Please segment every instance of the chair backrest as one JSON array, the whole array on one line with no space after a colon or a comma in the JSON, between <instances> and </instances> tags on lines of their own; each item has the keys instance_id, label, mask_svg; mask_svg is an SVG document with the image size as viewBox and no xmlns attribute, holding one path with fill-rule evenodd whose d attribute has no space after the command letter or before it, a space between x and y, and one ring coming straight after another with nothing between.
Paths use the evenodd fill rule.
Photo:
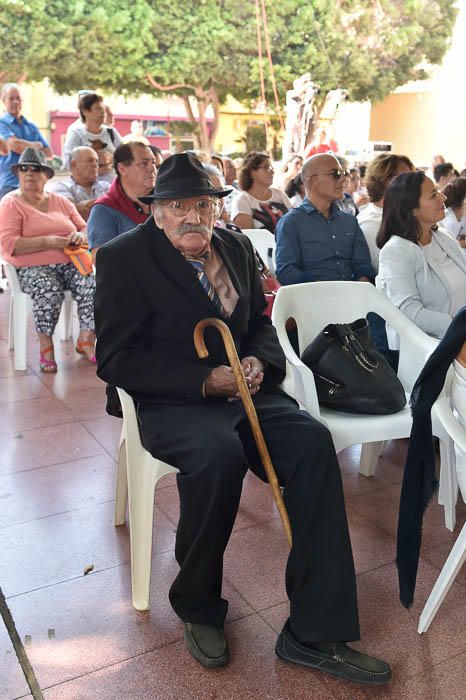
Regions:
<instances>
[{"instance_id":1,"label":"chair backrest","mask_svg":"<svg viewBox=\"0 0 466 700\"><path fill-rule=\"evenodd\" d=\"M242 229L242 232L247 236L262 259L272 273L275 273L275 253L276 243L274 235L269 231L265 229Z\"/></svg>"},{"instance_id":2,"label":"chair backrest","mask_svg":"<svg viewBox=\"0 0 466 700\"><path fill-rule=\"evenodd\" d=\"M16 269L11 263L5 263L4 267L7 280L12 294L22 293L19 282Z\"/></svg>"},{"instance_id":3,"label":"chair backrest","mask_svg":"<svg viewBox=\"0 0 466 700\"><path fill-rule=\"evenodd\" d=\"M285 323L288 318L293 317L297 323L299 348L301 353L323 328L330 323L348 323L365 316L370 312L377 313L394 327L400 337L400 357L398 375L405 389L410 391L427 358L439 342L423 332L385 298L383 293L376 289L372 284L363 282L329 281L327 282L313 282L282 287L278 291L273 307L272 322L283 337Z\"/></svg>"},{"instance_id":4,"label":"chair backrest","mask_svg":"<svg viewBox=\"0 0 466 700\"><path fill-rule=\"evenodd\" d=\"M442 425L454 444L456 455L456 467L458 483L464 500L466 503L466 382L461 378L452 365L449 370L441 393L434 405L432 410L433 414Z\"/></svg>"},{"instance_id":5,"label":"chair backrest","mask_svg":"<svg viewBox=\"0 0 466 700\"><path fill-rule=\"evenodd\" d=\"M117 390L122 408L124 424L123 425L124 436L126 441L126 448L129 453L136 455L139 451L144 449L141 442L135 407L133 398L122 388L117 387Z\"/></svg>"}]
</instances>

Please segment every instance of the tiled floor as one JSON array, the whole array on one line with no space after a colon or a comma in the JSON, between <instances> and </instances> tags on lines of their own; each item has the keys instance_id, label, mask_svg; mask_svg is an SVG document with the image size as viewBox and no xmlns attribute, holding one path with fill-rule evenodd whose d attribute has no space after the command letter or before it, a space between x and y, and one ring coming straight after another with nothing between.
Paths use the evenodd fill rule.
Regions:
<instances>
[{"instance_id":1,"label":"tiled floor","mask_svg":"<svg viewBox=\"0 0 466 700\"><path fill-rule=\"evenodd\" d=\"M466 696L466 571L460 573L426 636L417 635L418 616L466 515L465 505L458 506L458 524L454 534L444 528L442 509L435 504L429 509L424 526L424 542L415 606L408 612L398 602L396 569L394 565L397 506L406 441L389 444L373 479L358 476L359 447L346 450L340 457L357 572L362 635L360 647L391 662L394 678L389 686L373 690L351 685L279 661L273 653L276 636L288 614L282 575L288 547L267 488L250 475L246 479L240 512L226 556L224 596L231 602L226 630L233 657L228 668L209 672L198 665L184 649L181 625L170 607L166 594L177 569L173 554L178 501L173 477L165 477L157 491L151 612L136 612L131 606L128 529L113 527L115 456L121 422L104 414L104 391L92 367L74 353L72 343L57 343L58 375L48 376L39 373L37 343L30 329L27 372L14 372L6 341L8 294L1 294L0 303L0 583L46 700L266 700L389 698L464 700ZM0 618L0 700L32 697ZM84 569L91 564L95 569L85 577Z\"/></svg>"}]
</instances>

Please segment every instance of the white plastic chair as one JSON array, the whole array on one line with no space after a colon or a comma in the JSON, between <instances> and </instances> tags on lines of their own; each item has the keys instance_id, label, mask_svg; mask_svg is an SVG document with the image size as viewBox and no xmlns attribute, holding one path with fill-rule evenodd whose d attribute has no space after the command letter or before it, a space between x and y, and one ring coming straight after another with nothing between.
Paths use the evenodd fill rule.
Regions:
<instances>
[{"instance_id":1,"label":"white plastic chair","mask_svg":"<svg viewBox=\"0 0 466 700\"><path fill-rule=\"evenodd\" d=\"M361 443L376 443L367 449L361 461L360 472L367 476L373 476L375 469L375 463L380 451L380 442L409 436L411 427L411 414L408 406L394 415L370 416L338 412L319 406L313 375L296 354L289 341L285 328L286 320L291 316L297 321L299 347L302 351L327 324L352 321L372 311L387 319L398 331L402 339L398 375L408 395L428 355L438 343L422 332L386 299L384 295L368 283L335 281L337 282L316 282L280 287L273 306L272 320L288 361L293 368L298 401L315 417L326 423L332 434L337 452L351 445Z\"/></svg>"},{"instance_id":2,"label":"white plastic chair","mask_svg":"<svg viewBox=\"0 0 466 700\"><path fill-rule=\"evenodd\" d=\"M302 351L327 324L347 322L366 315L370 311L377 313L391 324L400 338L400 351L398 375L407 395L407 400L414 384L427 358L438 344L438 340L424 333L393 305L388 301L384 294L369 283L359 282L329 281L308 283L283 287L279 289L273 306L272 319L285 354L293 369L297 400L312 415L326 424L332 434L337 453L349 446L362 443L359 471L365 476L373 476L384 441L410 436L412 421L408 403L402 411L392 415L368 416L339 412L319 406L313 374L294 352L285 330L286 319L293 317L297 321L299 346ZM441 468L438 501L444 507L446 527L453 532L456 516L455 509L458 489L452 443L448 433L433 415L433 434L440 439Z\"/></svg>"},{"instance_id":3,"label":"white plastic chair","mask_svg":"<svg viewBox=\"0 0 466 700\"><path fill-rule=\"evenodd\" d=\"M10 350L14 349L14 370L26 370L27 341L27 320L32 308L32 301L29 295L21 291L16 269L13 265L5 263L5 272L10 290L9 324L8 331L8 346ZM60 340L65 341L72 336L72 308L73 300L71 292L67 290L64 294L64 299L57 328Z\"/></svg>"},{"instance_id":4,"label":"white plastic chair","mask_svg":"<svg viewBox=\"0 0 466 700\"><path fill-rule=\"evenodd\" d=\"M275 253L276 243L274 235L269 231L265 229L242 229L242 232L247 236L262 259L272 274L275 274Z\"/></svg>"},{"instance_id":5,"label":"white plastic chair","mask_svg":"<svg viewBox=\"0 0 466 700\"><path fill-rule=\"evenodd\" d=\"M133 606L139 610L149 610L154 507L154 495L156 484L161 477L169 473L177 473L178 469L155 458L142 446L133 399L123 389L117 388L123 413L123 424L119 448L115 510L115 526L123 525L126 521L126 511L128 502L131 556L132 596ZM294 396L294 390L292 374L288 366L286 377L281 386L289 395Z\"/></svg>"},{"instance_id":6,"label":"white plastic chair","mask_svg":"<svg viewBox=\"0 0 466 700\"><path fill-rule=\"evenodd\" d=\"M119 449L115 511L115 526L123 525L126 521L126 507L128 502L130 536L132 591L133 606L138 610L149 610L154 510L154 496L156 484L161 477L169 473L178 472L176 468L154 458L143 446L141 442L133 399L123 389L117 388L123 412L123 423Z\"/></svg>"},{"instance_id":7,"label":"white plastic chair","mask_svg":"<svg viewBox=\"0 0 466 700\"><path fill-rule=\"evenodd\" d=\"M431 414L440 422L455 444L457 476L463 499L466 504L466 383L457 376L451 367L447 376L444 389L434 405ZM466 559L466 523L465 523L444 565L420 616L418 631L421 635L427 631L447 593ZM452 404L456 410L452 410Z\"/></svg>"}]
</instances>

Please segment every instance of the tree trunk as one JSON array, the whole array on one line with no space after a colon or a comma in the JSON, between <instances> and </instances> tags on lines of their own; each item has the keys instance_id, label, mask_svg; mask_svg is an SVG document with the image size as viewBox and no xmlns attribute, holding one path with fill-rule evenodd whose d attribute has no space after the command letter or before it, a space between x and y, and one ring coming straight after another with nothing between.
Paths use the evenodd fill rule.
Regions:
<instances>
[{"instance_id":1,"label":"tree trunk","mask_svg":"<svg viewBox=\"0 0 466 700\"><path fill-rule=\"evenodd\" d=\"M210 151L214 150L215 141L218 133L219 126L219 122L220 104L217 92L215 88L211 87L208 92L213 111L214 116L213 117L212 129L211 130L209 142Z\"/></svg>"},{"instance_id":2,"label":"tree trunk","mask_svg":"<svg viewBox=\"0 0 466 700\"><path fill-rule=\"evenodd\" d=\"M197 101L199 120L199 138L201 150L204 150L210 153L210 142L206 117L206 113L209 102L207 92L202 88L196 86L195 95Z\"/></svg>"},{"instance_id":3,"label":"tree trunk","mask_svg":"<svg viewBox=\"0 0 466 700\"><path fill-rule=\"evenodd\" d=\"M197 126L198 144L199 148L210 153L214 150L214 146L218 131L219 125L219 117L220 105L218 95L216 89L212 87L206 90L200 87L196 87L194 96L196 100L198 110L199 118L197 123L187 97L185 101L185 106L187 109L187 115L191 122ZM213 114L213 120L211 125L210 134L207 113L209 106L212 106ZM188 112L187 103L189 104L189 110Z\"/></svg>"},{"instance_id":4,"label":"tree trunk","mask_svg":"<svg viewBox=\"0 0 466 700\"><path fill-rule=\"evenodd\" d=\"M183 95L182 97L188 119L193 128L193 132L194 145L197 149L201 148L199 136L199 126L193 112L189 97L188 95Z\"/></svg>"},{"instance_id":5,"label":"tree trunk","mask_svg":"<svg viewBox=\"0 0 466 700\"><path fill-rule=\"evenodd\" d=\"M194 86L180 83L169 85L163 85L154 79L152 75L147 74L146 78L150 85L158 91L178 93L181 89L185 90L187 88L193 92L193 96L197 102L198 114L198 120L194 115L189 95L185 94L180 95L183 101L187 117L193 129L193 136L195 147L210 153L213 148L218 131L219 123L219 110L220 108L218 95L215 88L211 87L207 90L199 86ZM209 133L208 124L206 115L209 105L212 105L214 116L210 136Z\"/></svg>"}]
</instances>

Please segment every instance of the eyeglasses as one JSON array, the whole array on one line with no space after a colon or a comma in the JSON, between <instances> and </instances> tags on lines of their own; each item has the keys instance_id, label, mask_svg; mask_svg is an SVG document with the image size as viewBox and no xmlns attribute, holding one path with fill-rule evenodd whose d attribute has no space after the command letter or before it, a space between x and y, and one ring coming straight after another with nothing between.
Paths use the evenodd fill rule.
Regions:
<instances>
[{"instance_id":1,"label":"eyeglasses","mask_svg":"<svg viewBox=\"0 0 466 700\"><path fill-rule=\"evenodd\" d=\"M262 165L264 166L260 166L254 169L259 170L265 170L271 172L275 171L274 170L273 166L269 165L270 166Z\"/></svg>"},{"instance_id":2,"label":"eyeglasses","mask_svg":"<svg viewBox=\"0 0 466 700\"><path fill-rule=\"evenodd\" d=\"M351 176L350 175L350 170L348 169L335 169L328 171L325 173L315 173L310 175L309 178L312 177L319 175L329 175L336 180L339 180L342 176L347 177Z\"/></svg>"},{"instance_id":3,"label":"eyeglasses","mask_svg":"<svg viewBox=\"0 0 466 700\"><path fill-rule=\"evenodd\" d=\"M23 164L19 165L19 170L22 172L29 172L27 171L38 172L42 170L41 166L37 164Z\"/></svg>"},{"instance_id":4,"label":"eyeglasses","mask_svg":"<svg viewBox=\"0 0 466 700\"><path fill-rule=\"evenodd\" d=\"M187 216L191 209L195 208L199 216L205 216L212 213L217 207L217 201L210 199L204 199L193 203L185 200L178 200L172 201L164 205L175 216L181 218Z\"/></svg>"}]
</instances>

